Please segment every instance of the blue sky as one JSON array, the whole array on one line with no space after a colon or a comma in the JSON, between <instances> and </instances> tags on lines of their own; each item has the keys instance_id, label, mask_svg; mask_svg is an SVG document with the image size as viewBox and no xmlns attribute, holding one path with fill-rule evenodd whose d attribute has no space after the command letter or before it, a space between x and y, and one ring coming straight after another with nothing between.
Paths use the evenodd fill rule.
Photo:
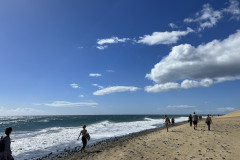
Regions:
<instances>
[{"instance_id":1,"label":"blue sky","mask_svg":"<svg viewBox=\"0 0 240 160\"><path fill-rule=\"evenodd\" d=\"M15 0L5 1L0 0L0 115L24 115L101 114L188 114L194 111L200 114L211 113L227 113L239 109L240 79L240 5L238 0L203 0L199 1L185 0L181 1L175 0L162 1L154 0L148 1L140 0L97 0L77 1L41 0L33 1L27 0L19 1Z\"/></svg>"}]
</instances>

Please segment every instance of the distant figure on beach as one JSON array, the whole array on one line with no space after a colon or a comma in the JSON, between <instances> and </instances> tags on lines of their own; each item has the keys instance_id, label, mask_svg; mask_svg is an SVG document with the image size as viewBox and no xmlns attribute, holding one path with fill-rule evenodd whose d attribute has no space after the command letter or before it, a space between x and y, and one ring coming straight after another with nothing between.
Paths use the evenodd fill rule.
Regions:
<instances>
[{"instance_id":1,"label":"distant figure on beach","mask_svg":"<svg viewBox=\"0 0 240 160\"><path fill-rule=\"evenodd\" d=\"M174 125L175 121L174 116L171 120L172 125Z\"/></svg>"},{"instance_id":2,"label":"distant figure on beach","mask_svg":"<svg viewBox=\"0 0 240 160\"><path fill-rule=\"evenodd\" d=\"M168 126L170 123L170 121L168 117L167 116L166 114L165 117L165 125L167 129L167 133L168 131Z\"/></svg>"},{"instance_id":3,"label":"distant figure on beach","mask_svg":"<svg viewBox=\"0 0 240 160\"><path fill-rule=\"evenodd\" d=\"M208 126L208 130L210 131L210 125L212 122L212 120L209 114L208 113L206 120L207 121L205 121Z\"/></svg>"},{"instance_id":4,"label":"distant figure on beach","mask_svg":"<svg viewBox=\"0 0 240 160\"><path fill-rule=\"evenodd\" d=\"M190 113L188 121L190 124L190 128L192 125L192 115Z\"/></svg>"},{"instance_id":5,"label":"distant figure on beach","mask_svg":"<svg viewBox=\"0 0 240 160\"><path fill-rule=\"evenodd\" d=\"M85 149L85 148L87 144L87 140L90 140L90 136L86 129L86 125L83 125L83 131L82 129L79 135L77 140L79 140L79 138L82 134L82 139L83 147L81 148L81 152L86 150Z\"/></svg>"},{"instance_id":6,"label":"distant figure on beach","mask_svg":"<svg viewBox=\"0 0 240 160\"><path fill-rule=\"evenodd\" d=\"M12 156L11 146L11 142L10 135L12 131L12 127L8 127L7 129L6 127L5 134L5 135L1 137L0 146L0 160L14 160L14 158Z\"/></svg>"},{"instance_id":7,"label":"distant figure on beach","mask_svg":"<svg viewBox=\"0 0 240 160\"><path fill-rule=\"evenodd\" d=\"M194 130L197 129L198 117L197 113L196 115L194 111L193 116L193 120Z\"/></svg>"}]
</instances>

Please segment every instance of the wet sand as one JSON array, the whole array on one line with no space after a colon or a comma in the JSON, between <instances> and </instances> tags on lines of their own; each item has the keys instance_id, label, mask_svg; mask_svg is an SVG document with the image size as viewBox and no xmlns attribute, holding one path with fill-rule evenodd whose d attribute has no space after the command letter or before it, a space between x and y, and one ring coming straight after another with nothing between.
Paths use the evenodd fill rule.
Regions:
<instances>
[{"instance_id":1,"label":"wet sand","mask_svg":"<svg viewBox=\"0 0 240 160\"><path fill-rule=\"evenodd\" d=\"M211 126L211 131L208 130L204 120L199 122L197 130L194 130L187 122L169 128L169 132L167 132L165 128L161 129L156 129L135 134L117 139L113 141L107 141L106 143L97 145L86 149L86 152L82 153L78 151L71 152L61 155L53 159L62 160L99 160L143 160L161 160L199 160L201 159L206 160L215 159L219 160L223 159L230 160L237 160L240 156L240 110L224 116L213 118L213 123Z\"/></svg>"}]
</instances>

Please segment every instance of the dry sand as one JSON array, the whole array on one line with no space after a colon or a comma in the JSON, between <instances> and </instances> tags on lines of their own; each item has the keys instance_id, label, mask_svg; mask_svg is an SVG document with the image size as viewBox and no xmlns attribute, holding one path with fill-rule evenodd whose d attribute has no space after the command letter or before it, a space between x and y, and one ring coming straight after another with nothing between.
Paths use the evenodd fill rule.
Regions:
<instances>
[{"instance_id":1,"label":"dry sand","mask_svg":"<svg viewBox=\"0 0 240 160\"><path fill-rule=\"evenodd\" d=\"M211 131L208 131L207 126L203 120L199 122L197 130L195 130L186 123L174 126L169 128L169 132L166 132L166 129L157 129L132 135L133 136L127 136L114 141L88 148L85 153L75 152L65 155L55 159L82 160L143 160L154 160L158 159L165 160L199 160L201 159L206 160L210 159L219 160L223 159L230 160L236 160L240 159L240 110L224 116L213 118L213 123L211 126Z\"/></svg>"}]
</instances>

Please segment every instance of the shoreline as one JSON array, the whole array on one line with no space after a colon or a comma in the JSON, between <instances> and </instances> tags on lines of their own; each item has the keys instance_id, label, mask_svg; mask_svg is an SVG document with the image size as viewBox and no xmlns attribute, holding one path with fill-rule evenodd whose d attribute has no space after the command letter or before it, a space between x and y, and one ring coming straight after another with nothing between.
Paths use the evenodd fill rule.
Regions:
<instances>
[{"instance_id":1,"label":"shoreline","mask_svg":"<svg viewBox=\"0 0 240 160\"><path fill-rule=\"evenodd\" d=\"M86 150L85 154L83 151L83 158L88 152L92 153L96 148L99 148L99 150L95 152L101 152L101 150L105 148L110 142L111 144L111 145L115 143L128 141L128 139L129 139L145 135L146 134L147 134L161 130L162 130L166 129L163 123L162 126L156 128L144 130L139 132L131 133L126 135L115 137L108 138L87 146L85 150ZM50 160L48 159L55 160L65 158L71 156L75 153L80 153L80 150L82 146L76 146L78 147L74 147L74 149L66 149L58 154L54 155L56 156L51 157L52 153L51 153L40 158L38 159L45 160ZM173 124L175 125L169 125L169 129L176 126L182 125L189 122L185 121L182 121L184 122L180 122Z\"/></svg>"},{"instance_id":2,"label":"shoreline","mask_svg":"<svg viewBox=\"0 0 240 160\"><path fill-rule=\"evenodd\" d=\"M175 159L173 160L187 159L191 160L198 159L204 159L208 160L213 159L237 159L240 155L239 151L240 147L236 140L240 139L240 110L235 113L224 116L213 118L213 123L211 126L211 131L207 131L207 125L205 124L205 120L201 120L198 125L198 129L194 130L187 122L181 122L169 127L169 132L167 132L165 127L157 128L136 133L135 133L111 140L101 144L94 145L91 147L86 148L86 152L82 153L77 150L65 153L49 159L56 160L68 159L71 160L93 159L100 160L115 160L146 159Z\"/></svg>"}]
</instances>

